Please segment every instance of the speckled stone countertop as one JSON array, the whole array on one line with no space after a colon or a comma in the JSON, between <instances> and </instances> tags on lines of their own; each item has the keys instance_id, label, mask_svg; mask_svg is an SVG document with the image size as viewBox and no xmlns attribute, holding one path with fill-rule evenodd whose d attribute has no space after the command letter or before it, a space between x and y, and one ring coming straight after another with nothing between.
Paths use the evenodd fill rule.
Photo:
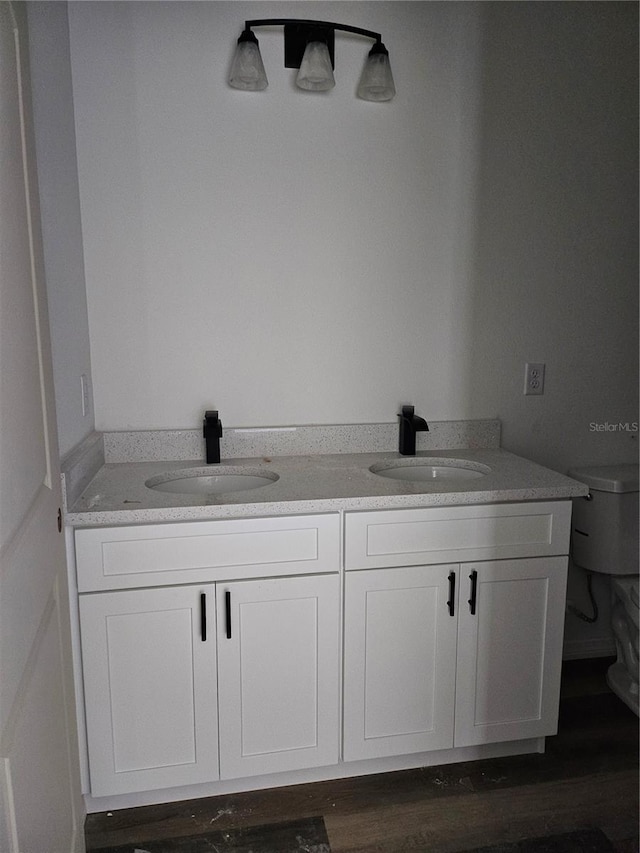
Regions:
<instances>
[{"instance_id":1,"label":"speckled stone countertop","mask_svg":"<svg viewBox=\"0 0 640 853\"><path fill-rule=\"evenodd\" d=\"M346 510L384 509L564 499L586 494L589 489L581 483L498 448L422 450L416 455L434 465L438 459L457 459L488 466L491 472L476 479L406 482L379 476L369 470L371 466L405 459L396 452L342 453L225 459L218 465L203 466L202 461L185 460L106 463L101 467L77 500L66 511L66 524L79 527L292 514ZM203 473L212 474L238 467L278 474L279 479L269 485L251 490L217 495L193 495L165 493L146 487L145 482L166 472L207 467Z\"/></svg>"}]
</instances>

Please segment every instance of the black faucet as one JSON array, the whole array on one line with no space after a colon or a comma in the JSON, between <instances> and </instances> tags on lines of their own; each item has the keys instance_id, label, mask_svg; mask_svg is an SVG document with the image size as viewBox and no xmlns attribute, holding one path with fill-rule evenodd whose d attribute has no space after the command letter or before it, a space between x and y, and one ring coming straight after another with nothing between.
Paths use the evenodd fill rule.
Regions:
<instances>
[{"instance_id":1,"label":"black faucet","mask_svg":"<svg viewBox=\"0 0 640 853\"><path fill-rule=\"evenodd\" d=\"M427 422L422 418L414 414L414 405L403 405L401 411L398 415L400 420L399 439L399 454L414 456L416 452L416 432L429 430Z\"/></svg>"},{"instance_id":2,"label":"black faucet","mask_svg":"<svg viewBox=\"0 0 640 853\"><path fill-rule=\"evenodd\" d=\"M208 464L220 462L220 439L222 436L222 424L219 419L218 415L218 411L210 410L205 412L203 424L203 435L205 439L206 447L206 463Z\"/></svg>"}]
</instances>

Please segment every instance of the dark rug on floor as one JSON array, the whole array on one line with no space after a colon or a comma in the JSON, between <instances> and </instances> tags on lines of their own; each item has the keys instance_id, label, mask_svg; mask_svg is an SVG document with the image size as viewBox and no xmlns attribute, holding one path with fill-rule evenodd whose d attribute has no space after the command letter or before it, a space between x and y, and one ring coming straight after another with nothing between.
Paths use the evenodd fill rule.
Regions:
<instances>
[{"instance_id":1,"label":"dark rug on floor","mask_svg":"<svg viewBox=\"0 0 640 853\"><path fill-rule=\"evenodd\" d=\"M135 843L116 847L100 848L92 853L216 853L296 853L331 853L323 817L313 817L308 819L259 826L236 828L208 833L204 835Z\"/></svg>"},{"instance_id":2,"label":"dark rug on floor","mask_svg":"<svg viewBox=\"0 0 640 853\"><path fill-rule=\"evenodd\" d=\"M478 848L472 851L465 851L465 853L615 853L615 849L603 832L598 828L574 831L570 833L527 839L518 842L506 843Z\"/></svg>"}]
</instances>

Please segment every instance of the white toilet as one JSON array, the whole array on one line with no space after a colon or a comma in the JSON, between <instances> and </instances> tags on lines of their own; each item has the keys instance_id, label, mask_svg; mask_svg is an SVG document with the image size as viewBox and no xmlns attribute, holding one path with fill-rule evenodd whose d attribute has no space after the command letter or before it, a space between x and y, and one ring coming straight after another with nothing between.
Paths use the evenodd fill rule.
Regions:
<instances>
[{"instance_id":1,"label":"white toilet","mask_svg":"<svg viewBox=\"0 0 640 853\"><path fill-rule=\"evenodd\" d=\"M612 609L611 620L617 652L617 661L608 669L607 678L609 686L635 713L639 714L639 561L638 529L639 517L639 466L635 463L618 465L576 468L569 472L569 476L586 484L590 491L589 496L573 499L572 532L572 557L575 564L589 571L611 576Z\"/></svg>"}]
</instances>

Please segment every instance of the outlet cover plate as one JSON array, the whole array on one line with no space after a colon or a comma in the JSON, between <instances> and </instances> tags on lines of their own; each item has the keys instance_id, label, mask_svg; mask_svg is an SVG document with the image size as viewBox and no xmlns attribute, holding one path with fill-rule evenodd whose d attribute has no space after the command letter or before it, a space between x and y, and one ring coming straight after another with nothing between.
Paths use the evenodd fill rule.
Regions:
<instances>
[{"instance_id":1,"label":"outlet cover plate","mask_svg":"<svg viewBox=\"0 0 640 853\"><path fill-rule=\"evenodd\" d=\"M544 387L545 363L525 363L525 370L524 395L540 395L544 394Z\"/></svg>"}]
</instances>

